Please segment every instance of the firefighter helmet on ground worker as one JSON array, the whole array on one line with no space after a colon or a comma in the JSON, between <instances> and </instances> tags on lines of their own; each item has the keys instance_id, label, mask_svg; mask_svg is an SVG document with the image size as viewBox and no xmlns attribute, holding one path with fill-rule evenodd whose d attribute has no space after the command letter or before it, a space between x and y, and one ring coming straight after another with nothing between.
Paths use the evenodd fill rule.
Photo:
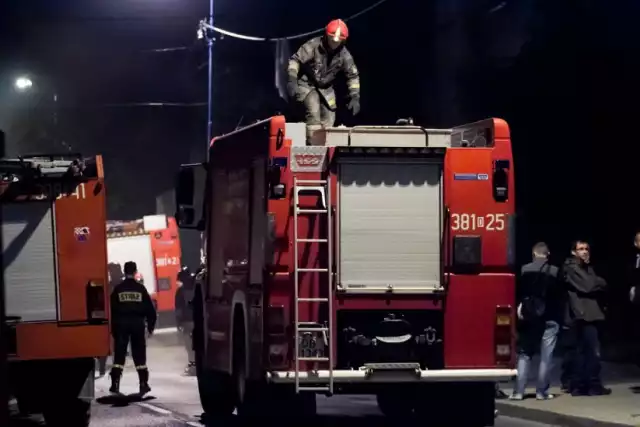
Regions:
<instances>
[{"instance_id":1,"label":"firefighter helmet on ground worker","mask_svg":"<svg viewBox=\"0 0 640 427\"><path fill-rule=\"evenodd\" d=\"M342 42L347 40L349 33L348 28L345 22L341 19L337 19L331 21L326 28L326 34L329 39L335 42Z\"/></svg>"}]
</instances>

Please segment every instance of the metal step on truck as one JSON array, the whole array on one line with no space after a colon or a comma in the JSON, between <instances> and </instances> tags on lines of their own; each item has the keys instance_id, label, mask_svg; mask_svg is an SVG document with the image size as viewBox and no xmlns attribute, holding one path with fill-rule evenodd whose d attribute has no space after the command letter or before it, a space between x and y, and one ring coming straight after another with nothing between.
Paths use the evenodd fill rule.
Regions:
<instances>
[{"instance_id":1,"label":"metal step on truck","mask_svg":"<svg viewBox=\"0 0 640 427\"><path fill-rule=\"evenodd\" d=\"M208 163L183 165L177 177L176 196L178 226L203 231L206 267L199 275L193 302L198 385L203 408L210 416L228 416L236 409L239 415L310 415L316 412L316 394L330 395L351 393L376 395L381 412L389 416L415 415L448 425L493 425L495 383L515 377L514 361L515 236L514 173L509 127L502 119L490 119L450 129L428 129L417 126L367 126L326 128L315 135L312 145L306 145L303 124L289 123L280 115L213 139Z\"/></svg>"}]
</instances>

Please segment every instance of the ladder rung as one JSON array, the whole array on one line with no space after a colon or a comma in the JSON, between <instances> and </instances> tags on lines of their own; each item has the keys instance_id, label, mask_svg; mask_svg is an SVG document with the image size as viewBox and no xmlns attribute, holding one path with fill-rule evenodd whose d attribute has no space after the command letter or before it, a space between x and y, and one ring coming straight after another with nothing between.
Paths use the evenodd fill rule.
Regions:
<instances>
[{"instance_id":1,"label":"ladder rung","mask_svg":"<svg viewBox=\"0 0 640 427\"><path fill-rule=\"evenodd\" d=\"M329 328L325 327L299 327L298 330L300 332L328 332L329 330Z\"/></svg>"},{"instance_id":2,"label":"ladder rung","mask_svg":"<svg viewBox=\"0 0 640 427\"><path fill-rule=\"evenodd\" d=\"M298 390L303 391L315 391L330 392L332 388L328 387L313 387L299 386Z\"/></svg>"},{"instance_id":3,"label":"ladder rung","mask_svg":"<svg viewBox=\"0 0 640 427\"><path fill-rule=\"evenodd\" d=\"M328 210L326 209L305 209L297 208L297 213L302 214L314 214L312 213L319 214L324 214L328 213Z\"/></svg>"},{"instance_id":4,"label":"ladder rung","mask_svg":"<svg viewBox=\"0 0 640 427\"><path fill-rule=\"evenodd\" d=\"M328 272L328 269L326 268L298 268L297 271L300 272Z\"/></svg>"},{"instance_id":5,"label":"ladder rung","mask_svg":"<svg viewBox=\"0 0 640 427\"><path fill-rule=\"evenodd\" d=\"M328 241L328 239L298 239L297 242L300 243L327 243Z\"/></svg>"},{"instance_id":6,"label":"ladder rung","mask_svg":"<svg viewBox=\"0 0 640 427\"><path fill-rule=\"evenodd\" d=\"M326 357L299 357L298 360L301 361L309 361L324 362L328 362L330 358Z\"/></svg>"},{"instance_id":7,"label":"ladder rung","mask_svg":"<svg viewBox=\"0 0 640 427\"><path fill-rule=\"evenodd\" d=\"M328 302L329 300L329 298L298 298L298 302Z\"/></svg>"},{"instance_id":8,"label":"ladder rung","mask_svg":"<svg viewBox=\"0 0 640 427\"><path fill-rule=\"evenodd\" d=\"M311 185L313 184L318 185L327 184L327 180L297 180L296 179L295 184L306 184Z\"/></svg>"}]
</instances>

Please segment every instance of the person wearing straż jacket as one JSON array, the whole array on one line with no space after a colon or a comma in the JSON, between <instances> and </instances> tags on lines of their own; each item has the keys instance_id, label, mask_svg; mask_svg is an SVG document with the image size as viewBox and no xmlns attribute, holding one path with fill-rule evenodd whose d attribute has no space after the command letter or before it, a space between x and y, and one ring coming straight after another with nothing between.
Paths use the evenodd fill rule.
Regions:
<instances>
[{"instance_id":1,"label":"person wearing stra\u017c jacket","mask_svg":"<svg viewBox=\"0 0 640 427\"><path fill-rule=\"evenodd\" d=\"M125 279L114 288L110 298L111 308L112 332L115 347L111 374L111 383L110 392L119 393L120 380L124 369L127 350L130 341L132 357L139 377L139 391L141 395L147 393L151 390L148 384L149 372L146 363L146 341L145 332L152 334L155 328L157 317L156 311L150 296L145 286L136 280L137 266L135 262L130 261L125 263L124 268Z\"/></svg>"},{"instance_id":2,"label":"person wearing stra\u017c jacket","mask_svg":"<svg viewBox=\"0 0 640 427\"><path fill-rule=\"evenodd\" d=\"M579 240L572 243L572 256L565 261L562 268L562 277L566 285L568 294L567 320L569 327L575 338L575 358L573 362L570 389L571 394L575 396L592 395L605 395L610 394L611 390L603 386L600 373L600 343L599 330L605 318L602 302L607 286L606 281L597 275L590 263L590 247L587 241Z\"/></svg>"},{"instance_id":3,"label":"person wearing stra\u017c jacket","mask_svg":"<svg viewBox=\"0 0 640 427\"><path fill-rule=\"evenodd\" d=\"M346 23L339 19L331 21L326 27L324 35L310 40L303 44L289 59L287 70L288 79L287 88L288 96L304 107L307 139L307 145L311 145L313 134L324 127L333 127L335 120L335 113L337 106L334 88L334 83L339 73L343 73L346 77L350 100L348 108L354 116L360 112L360 87L359 72L352 56L345 46L349 33Z\"/></svg>"}]
</instances>

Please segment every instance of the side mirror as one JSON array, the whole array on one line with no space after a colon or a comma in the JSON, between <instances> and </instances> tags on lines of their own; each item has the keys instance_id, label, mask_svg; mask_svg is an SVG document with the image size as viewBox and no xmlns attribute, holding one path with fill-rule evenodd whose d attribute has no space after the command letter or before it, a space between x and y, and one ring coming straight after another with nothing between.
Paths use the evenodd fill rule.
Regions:
<instances>
[{"instance_id":1,"label":"side mirror","mask_svg":"<svg viewBox=\"0 0 640 427\"><path fill-rule=\"evenodd\" d=\"M205 190L207 167L205 163L199 163L197 164L191 164L181 165L180 170L177 175L175 188L176 206L176 210L175 217L179 227L185 229L201 229L203 222L203 212L205 196L204 192Z\"/></svg>"}]
</instances>

